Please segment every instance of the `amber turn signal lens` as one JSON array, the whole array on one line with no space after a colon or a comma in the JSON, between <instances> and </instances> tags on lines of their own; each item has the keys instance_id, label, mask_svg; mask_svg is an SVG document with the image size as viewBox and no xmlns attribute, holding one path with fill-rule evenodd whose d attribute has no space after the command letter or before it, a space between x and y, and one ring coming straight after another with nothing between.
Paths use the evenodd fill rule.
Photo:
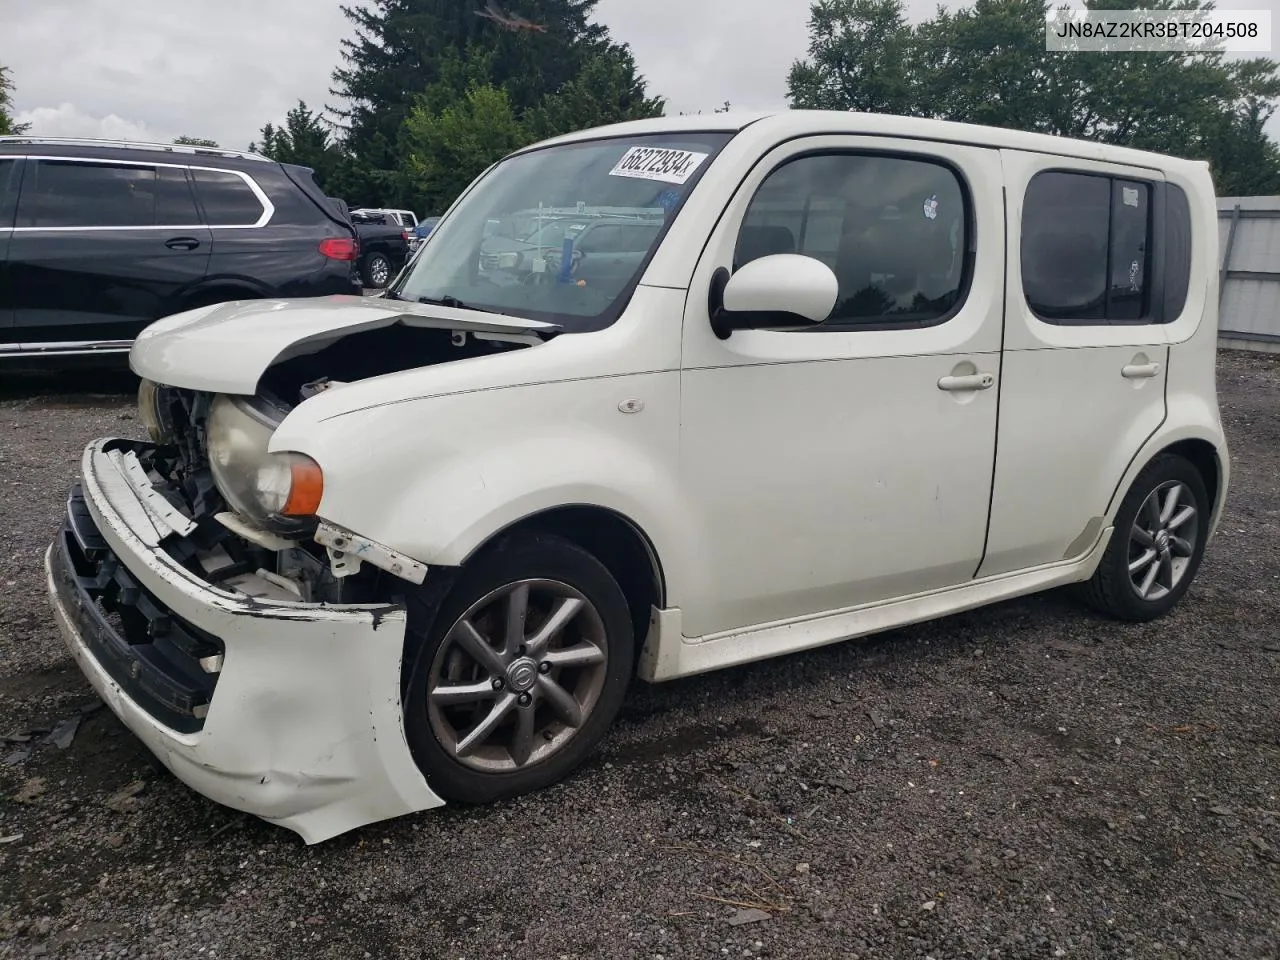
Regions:
<instances>
[{"instance_id":1,"label":"amber turn signal lens","mask_svg":"<svg viewBox=\"0 0 1280 960\"><path fill-rule=\"evenodd\" d=\"M291 457L290 466L291 481L289 494L280 514L287 516L304 517L314 516L318 510L322 499L324 486L322 469L315 461L300 455Z\"/></svg>"}]
</instances>

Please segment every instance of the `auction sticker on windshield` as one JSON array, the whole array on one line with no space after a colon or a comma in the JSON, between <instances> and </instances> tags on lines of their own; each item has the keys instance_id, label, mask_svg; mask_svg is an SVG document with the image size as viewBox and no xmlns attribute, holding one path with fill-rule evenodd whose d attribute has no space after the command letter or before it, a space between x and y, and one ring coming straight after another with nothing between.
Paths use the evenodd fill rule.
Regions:
<instances>
[{"instance_id":1,"label":"auction sticker on windshield","mask_svg":"<svg viewBox=\"0 0 1280 960\"><path fill-rule=\"evenodd\" d=\"M685 183L707 158L709 154L677 149L650 147L633 147L628 149L610 172L611 176L629 177L681 184Z\"/></svg>"}]
</instances>

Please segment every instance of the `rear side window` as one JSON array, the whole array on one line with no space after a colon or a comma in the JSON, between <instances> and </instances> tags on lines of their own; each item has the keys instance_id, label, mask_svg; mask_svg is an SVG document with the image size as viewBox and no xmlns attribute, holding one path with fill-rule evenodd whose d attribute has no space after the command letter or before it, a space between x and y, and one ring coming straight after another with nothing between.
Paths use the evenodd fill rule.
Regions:
<instances>
[{"instance_id":1,"label":"rear side window","mask_svg":"<svg viewBox=\"0 0 1280 960\"><path fill-rule=\"evenodd\" d=\"M865 154L826 154L799 157L778 168L761 184L745 215L735 251L734 269L769 254L795 253L819 259L832 268L839 282L837 306L824 324L806 329L814 332L902 325L923 326L939 322L955 311L965 296L970 229L967 194L959 177L948 165L926 159Z\"/></svg>"},{"instance_id":2,"label":"rear side window","mask_svg":"<svg viewBox=\"0 0 1280 960\"><path fill-rule=\"evenodd\" d=\"M1111 200L1110 181L1106 178L1072 174L1047 173L1037 175L1029 184L1023 210L1021 260L1024 293L1031 308L1044 319L1105 320L1109 225Z\"/></svg>"},{"instance_id":3,"label":"rear side window","mask_svg":"<svg viewBox=\"0 0 1280 960\"><path fill-rule=\"evenodd\" d=\"M163 167L158 169L157 194L155 220L157 226L192 226L200 224L200 218L197 210L193 191L185 170Z\"/></svg>"},{"instance_id":4,"label":"rear side window","mask_svg":"<svg viewBox=\"0 0 1280 960\"><path fill-rule=\"evenodd\" d=\"M1027 188L1022 218L1021 263L1024 294L1029 306L1042 319L1055 323L1094 324L1137 322L1153 318L1154 189L1151 183L1092 174L1047 172L1036 175Z\"/></svg>"},{"instance_id":5,"label":"rear side window","mask_svg":"<svg viewBox=\"0 0 1280 960\"><path fill-rule=\"evenodd\" d=\"M199 223L190 190L182 170L138 165L42 160L29 164L18 206L16 226L33 228L84 227L143 228L159 226L189 226Z\"/></svg>"},{"instance_id":6,"label":"rear side window","mask_svg":"<svg viewBox=\"0 0 1280 960\"><path fill-rule=\"evenodd\" d=\"M262 218L264 207L246 181L236 174L230 172L199 169L192 169L192 173L207 222L211 226L253 226Z\"/></svg>"},{"instance_id":7,"label":"rear side window","mask_svg":"<svg viewBox=\"0 0 1280 960\"><path fill-rule=\"evenodd\" d=\"M75 227L146 228L160 226L192 226L199 222L193 198L184 171L174 168L92 162L41 160L29 163L18 207L16 226L36 228Z\"/></svg>"},{"instance_id":8,"label":"rear side window","mask_svg":"<svg viewBox=\"0 0 1280 960\"><path fill-rule=\"evenodd\" d=\"M1109 262L1108 318L1112 320L1139 320L1149 313L1151 289L1149 281L1151 252L1151 188L1149 184L1118 179L1112 182L1111 215L1111 244Z\"/></svg>"}]
</instances>

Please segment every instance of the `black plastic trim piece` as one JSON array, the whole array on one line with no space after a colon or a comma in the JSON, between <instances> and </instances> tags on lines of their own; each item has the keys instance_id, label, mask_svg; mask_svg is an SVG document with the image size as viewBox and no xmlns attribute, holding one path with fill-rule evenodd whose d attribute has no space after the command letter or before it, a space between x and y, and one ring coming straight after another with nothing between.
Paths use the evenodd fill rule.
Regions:
<instances>
[{"instance_id":1,"label":"black plastic trim piece","mask_svg":"<svg viewBox=\"0 0 1280 960\"><path fill-rule=\"evenodd\" d=\"M202 669L199 659L225 653L222 641L180 619L145 590L108 548L89 515L78 485L68 498L68 512L54 545L51 568L56 594L80 638L100 666L134 702L162 724L182 734L200 731L219 676ZM115 613L124 629L118 629L108 616Z\"/></svg>"}]
</instances>

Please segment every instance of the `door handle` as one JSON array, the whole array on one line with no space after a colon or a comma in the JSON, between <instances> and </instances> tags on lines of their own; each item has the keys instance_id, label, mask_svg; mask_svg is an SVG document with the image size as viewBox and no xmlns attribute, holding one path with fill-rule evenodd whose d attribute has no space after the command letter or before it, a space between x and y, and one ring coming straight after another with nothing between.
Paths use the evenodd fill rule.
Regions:
<instances>
[{"instance_id":1,"label":"door handle","mask_svg":"<svg viewBox=\"0 0 1280 960\"><path fill-rule=\"evenodd\" d=\"M1131 364L1127 365L1122 368L1122 376L1127 379L1145 379L1154 377L1158 375L1160 371L1160 364L1154 363L1136 364Z\"/></svg>"},{"instance_id":2,"label":"door handle","mask_svg":"<svg viewBox=\"0 0 1280 960\"><path fill-rule=\"evenodd\" d=\"M198 239L190 237L178 237L167 240L165 244L169 249L182 250L192 250L196 249L201 245Z\"/></svg>"},{"instance_id":3,"label":"door handle","mask_svg":"<svg viewBox=\"0 0 1280 960\"><path fill-rule=\"evenodd\" d=\"M985 390L991 387L995 381L994 376L989 373L980 373L971 375L955 376L944 376L936 383L939 389L952 392L961 391Z\"/></svg>"}]
</instances>

